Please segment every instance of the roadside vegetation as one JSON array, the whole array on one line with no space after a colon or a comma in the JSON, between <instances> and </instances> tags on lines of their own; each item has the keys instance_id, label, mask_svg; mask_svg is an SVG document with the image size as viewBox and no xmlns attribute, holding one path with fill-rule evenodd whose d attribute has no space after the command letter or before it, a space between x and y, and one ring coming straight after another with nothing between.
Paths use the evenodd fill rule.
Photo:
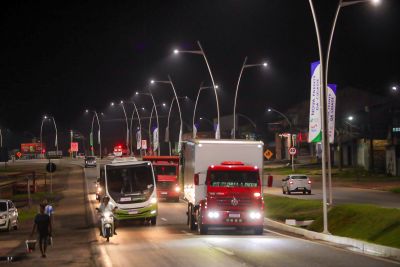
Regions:
<instances>
[{"instance_id":1,"label":"roadside vegetation","mask_svg":"<svg viewBox=\"0 0 400 267\"><path fill-rule=\"evenodd\" d=\"M397 188L392 188L390 191L397 194L400 194L400 187L395 187Z\"/></svg>"},{"instance_id":2,"label":"roadside vegetation","mask_svg":"<svg viewBox=\"0 0 400 267\"><path fill-rule=\"evenodd\" d=\"M377 244L400 248L400 209L382 208L374 205L358 204L344 204L333 207L328 213L329 231L334 235L353 238ZM266 217L283 222L287 219L306 220L315 220L307 229L318 232L322 232L323 228L322 208L322 204L320 200L306 200L275 196L264 194L265 206L265 213Z\"/></svg>"}]
</instances>

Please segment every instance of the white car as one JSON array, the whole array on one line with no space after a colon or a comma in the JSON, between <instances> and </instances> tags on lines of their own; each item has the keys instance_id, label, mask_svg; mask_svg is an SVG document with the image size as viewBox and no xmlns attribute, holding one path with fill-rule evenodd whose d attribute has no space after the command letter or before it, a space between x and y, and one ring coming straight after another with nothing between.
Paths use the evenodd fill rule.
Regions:
<instances>
[{"instance_id":1,"label":"white car","mask_svg":"<svg viewBox=\"0 0 400 267\"><path fill-rule=\"evenodd\" d=\"M307 194L311 194L311 180L306 175L296 174L292 174L281 180L283 181L282 182L282 190L283 194L290 194L293 192L301 192L304 194L309 193Z\"/></svg>"},{"instance_id":2,"label":"white car","mask_svg":"<svg viewBox=\"0 0 400 267\"><path fill-rule=\"evenodd\" d=\"M0 230L5 230L10 231L11 227L15 230L19 229L18 228L18 211L14 204L11 200L0 199Z\"/></svg>"}]
</instances>

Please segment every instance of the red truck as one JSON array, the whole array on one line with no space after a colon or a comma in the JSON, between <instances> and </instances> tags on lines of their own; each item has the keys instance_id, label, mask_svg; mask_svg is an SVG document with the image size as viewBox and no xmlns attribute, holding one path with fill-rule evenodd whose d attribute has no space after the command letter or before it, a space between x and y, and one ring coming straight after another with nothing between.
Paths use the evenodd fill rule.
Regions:
<instances>
[{"instance_id":1,"label":"red truck","mask_svg":"<svg viewBox=\"0 0 400 267\"><path fill-rule=\"evenodd\" d=\"M178 181L179 171L179 156L143 156L143 161L151 161L153 165L153 169L156 177L157 189L157 197L160 199L172 200L178 203L181 189L179 185L179 179Z\"/></svg>"},{"instance_id":2,"label":"red truck","mask_svg":"<svg viewBox=\"0 0 400 267\"><path fill-rule=\"evenodd\" d=\"M220 228L251 229L258 235L263 234L264 204L262 192L262 183L263 158L262 154L263 148L263 142L240 140L197 140L187 141L184 147L184 198L188 203L188 224L190 230L197 230L201 234L206 234L210 230L219 230Z\"/></svg>"}]
</instances>

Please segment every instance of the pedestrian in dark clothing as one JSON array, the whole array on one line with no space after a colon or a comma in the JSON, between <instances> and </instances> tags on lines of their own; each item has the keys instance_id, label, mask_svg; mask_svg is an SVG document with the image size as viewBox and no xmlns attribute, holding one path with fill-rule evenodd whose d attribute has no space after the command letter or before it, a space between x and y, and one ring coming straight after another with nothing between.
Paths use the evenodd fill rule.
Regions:
<instances>
[{"instance_id":1,"label":"pedestrian in dark clothing","mask_svg":"<svg viewBox=\"0 0 400 267\"><path fill-rule=\"evenodd\" d=\"M42 257L45 258L46 254L47 244L49 236L51 236L52 228L51 220L49 215L45 214L45 205L41 204L40 207L40 213L35 216L34 223L31 235L32 237L35 231L39 232L38 233L38 238L40 250L42 254Z\"/></svg>"}]
</instances>

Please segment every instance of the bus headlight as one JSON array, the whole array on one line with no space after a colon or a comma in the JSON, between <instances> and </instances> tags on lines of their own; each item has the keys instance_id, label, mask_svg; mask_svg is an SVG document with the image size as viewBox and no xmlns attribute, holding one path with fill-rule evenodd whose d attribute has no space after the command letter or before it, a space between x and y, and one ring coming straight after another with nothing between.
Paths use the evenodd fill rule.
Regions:
<instances>
[{"instance_id":1,"label":"bus headlight","mask_svg":"<svg viewBox=\"0 0 400 267\"><path fill-rule=\"evenodd\" d=\"M157 198L156 197L152 197L150 200L151 205L152 204L156 204L157 202Z\"/></svg>"}]
</instances>

